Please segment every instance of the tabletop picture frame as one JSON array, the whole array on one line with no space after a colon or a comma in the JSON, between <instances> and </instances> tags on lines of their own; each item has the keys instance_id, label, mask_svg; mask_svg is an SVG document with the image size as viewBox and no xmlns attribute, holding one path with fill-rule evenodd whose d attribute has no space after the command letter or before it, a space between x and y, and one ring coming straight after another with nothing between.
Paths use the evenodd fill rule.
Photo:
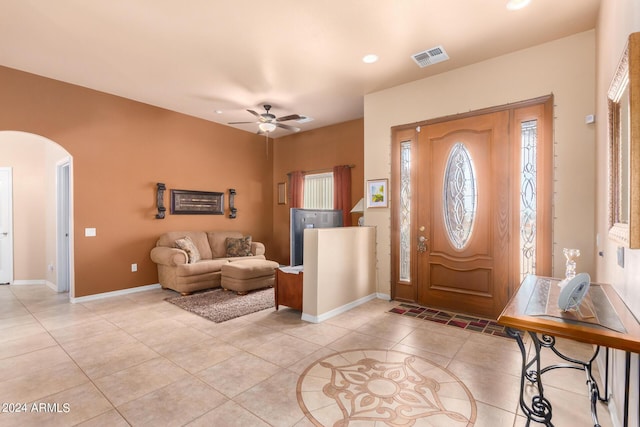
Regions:
<instances>
[{"instance_id":1,"label":"tabletop picture frame","mask_svg":"<svg viewBox=\"0 0 640 427\"><path fill-rule=\"evenodd\" d=\"M366 208L384 208L388 207L388 179L375 179L371 180L367 180L366 191Z\"/></svg>"}]
</instances>

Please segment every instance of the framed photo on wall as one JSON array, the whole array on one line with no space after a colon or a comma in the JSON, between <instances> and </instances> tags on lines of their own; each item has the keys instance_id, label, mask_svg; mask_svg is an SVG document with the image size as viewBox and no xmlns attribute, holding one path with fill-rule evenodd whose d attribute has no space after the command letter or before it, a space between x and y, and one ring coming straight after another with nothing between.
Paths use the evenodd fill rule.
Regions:
<instances>
[{"instance_id":1,"label":"framed photo on wall","mask_svg":"<svg viewBox=\"0 0 640 427\"><path fill-rule=\"evenodd\" d=\"M366 208L375 208L380 207L384 208L388 207L388 179L377 179L373 180L367 180L366 193Z\"/></svg>"},{"instance_id":2,"label":"framed photo on wall","mask_svg":"<svg viewBox=\"0 0 640 427\"><path fill-rule=\"evenodd\" d=\"M281 182L277 184L278 204L286 204L287 195L286 192L286 182Z\"/></svg>"}]
</instances>

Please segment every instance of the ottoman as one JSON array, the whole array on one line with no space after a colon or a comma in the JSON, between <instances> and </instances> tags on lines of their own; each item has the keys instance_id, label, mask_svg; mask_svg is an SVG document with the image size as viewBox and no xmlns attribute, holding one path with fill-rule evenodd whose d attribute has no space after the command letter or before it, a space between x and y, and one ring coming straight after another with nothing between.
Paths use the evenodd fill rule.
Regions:
<instances>
[{"instance_id":1,"label":"ottoman","mask_svg":"<svg viewBox=\"0 0 640 427\"><path fill-rule=\"evenodd\" d=\"M250 259L248 260L236 261L226 264L221 267L221 286L226 290L233 290L242 296L252 290L268 287L274 285L275 269L279 267L278 263L273 261L258 259Z\"/></svg>"}]
</instances>

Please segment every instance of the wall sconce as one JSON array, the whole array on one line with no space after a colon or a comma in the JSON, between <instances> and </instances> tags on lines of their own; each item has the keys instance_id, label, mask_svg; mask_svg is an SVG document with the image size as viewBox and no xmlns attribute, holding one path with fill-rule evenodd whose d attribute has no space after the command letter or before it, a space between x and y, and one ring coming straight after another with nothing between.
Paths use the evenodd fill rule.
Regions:
<instances>
[{"instance_id":1,"label":"wall sconce","mask_svg":"<svg viewBox=\"0 0 640 427\"><path fill-rule=\"evenodd\" d=\"M157 183L157 208L158 212L155 217L157 218L155 219L164 219L165 217L165 213L166 209L164 206L164 192L166 188L164 183Z\"/></svg>"},{"instance_id":2,"label":"wall sconce","mask_svg":"<svg viewBox=\"0 0 640 427\"><path fill-rule=\"evenodd\" d=\"M229 189L229 205L230 209L229 218L234 219L236 218L237 214L237 210L234 206L234 201L236 193L236 189Z\"/></svg>"}]
</instances>

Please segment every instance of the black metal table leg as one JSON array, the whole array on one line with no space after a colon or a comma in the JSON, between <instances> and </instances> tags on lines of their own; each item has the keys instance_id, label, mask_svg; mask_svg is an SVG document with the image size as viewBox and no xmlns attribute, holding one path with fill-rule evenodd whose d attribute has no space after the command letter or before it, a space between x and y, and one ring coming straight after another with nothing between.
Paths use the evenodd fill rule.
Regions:
<instances>
[{"instance_id":1,"label":"black metal table leg","mask_svg":"<svg viewBox=\"0 0 640 427\"><path fill-rule=\"evenodd\" d=\"M528 332L534 347L535 352L528 361L526 350L520 332L507 328L507 334L515 339L520 349L522 356L521 387L520 392L520 406L527 417L527 427L532 421L549 426L553 426L551 421L552 415L552 405L544 396L544 388L542 382L542 375L552 370L564 368L581 370L585 372L587 385L589 393L592 419L595 427L600 427L597 414L597 401L607 402L607 396L601 397L597 382L593 376L592 369L593 364L599 353L601 347L597 346L593 354L588 361L583 361L566 356L555 347L556 341L554 337L549 335L538 336L535 332ZM542 348L548 348L564 361L569 362L541 367L541 352ZM536 387L537 394L532 397L530 406L524 401L525 381L529 382Z\"/></svg>"}]
</instances>

